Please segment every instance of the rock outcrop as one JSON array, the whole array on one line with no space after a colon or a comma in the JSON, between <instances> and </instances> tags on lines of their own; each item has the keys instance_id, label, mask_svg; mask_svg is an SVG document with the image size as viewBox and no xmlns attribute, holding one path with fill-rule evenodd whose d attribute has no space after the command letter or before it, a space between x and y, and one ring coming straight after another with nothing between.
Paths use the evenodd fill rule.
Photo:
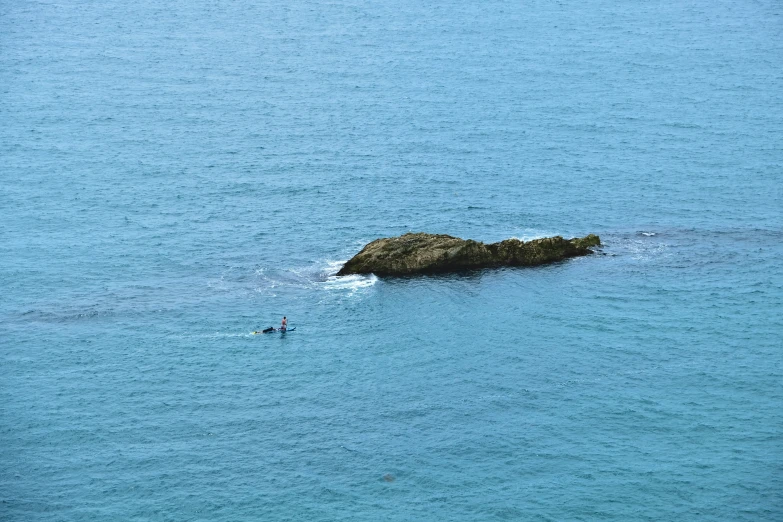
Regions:
<instances>
[{"instance_id":1,"label":"rock outcrop","mask_svg":"<svg viewBox=\"0 0 783 522\"><path fill-rule=\"evenodd\" d=\"M508 239L497 243L487 244L471 240L465 240L447 235L420 233L408 233L398 237L378 239L368 244L342 267L337 275L366 274L373 273L379 276L395 276L425 273L436 273L504 266L535 266L593 253L590 247L601 245L599 237L593 234L584 237L567 240L559 236L533 240L525 242L517 239Z\"/></svg>"}]
</instances>

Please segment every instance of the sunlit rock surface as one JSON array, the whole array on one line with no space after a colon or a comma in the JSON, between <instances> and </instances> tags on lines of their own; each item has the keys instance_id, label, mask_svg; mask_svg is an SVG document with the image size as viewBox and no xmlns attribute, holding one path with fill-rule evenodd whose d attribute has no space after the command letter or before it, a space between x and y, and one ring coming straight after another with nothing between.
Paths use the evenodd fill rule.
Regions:
<instances>
[{"instance_id":1,"label":"sunlit rock surface","mask_svg":"<svg viewBox=\"0 0 783 522\"><path fill-rule=\"evenodd\" d=\"M593 253L590 247L601 245L599 236L592 234L582 238L565 239L559 236L526 241L511 238L497 243L486 244L472 240L466 240L443 234L408 233L398 237L378 239L368 244L342 267L337 275L364 274L373 273L380 276L390 276L446 272L504 266L535 266Z\"/></svg>"}]
</instances>

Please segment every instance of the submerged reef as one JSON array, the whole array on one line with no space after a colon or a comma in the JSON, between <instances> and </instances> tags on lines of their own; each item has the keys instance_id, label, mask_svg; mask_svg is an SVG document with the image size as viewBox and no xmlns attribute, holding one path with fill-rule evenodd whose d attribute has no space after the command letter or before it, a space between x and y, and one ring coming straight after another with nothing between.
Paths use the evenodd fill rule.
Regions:
<instances>
[{"instance_id":1,"label":"submerged reef","mask_svg":"<svg viewBox=\"0 0 783 522\"><path fill-rule=\"evenodd\" d=\"M444 234L408 233L398 237L377 239L368 244L342 267L337 275L366 274L374 273L379 276L398 276L428 273L438 273L507 266L536 266L592 253L591 247L600 245L600 238L594 234L567 240L559 236L533 240L525 242L514 238L491 244L458 238Z\"/></svg>"}]
</instances>

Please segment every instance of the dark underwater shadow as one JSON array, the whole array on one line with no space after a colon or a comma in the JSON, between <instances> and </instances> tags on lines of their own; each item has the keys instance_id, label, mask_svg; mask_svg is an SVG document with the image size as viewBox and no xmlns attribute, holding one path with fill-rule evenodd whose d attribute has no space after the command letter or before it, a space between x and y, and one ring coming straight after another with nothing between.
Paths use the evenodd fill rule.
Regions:
<instances>
[{"instance_id":1,"label":"dark underwater shadow","mask_svg":"<svg viewBox=\"0 0 783 522\"><path fill-rule=\"evenodd\" d=\"M416 274L389 276L376 276L386 285L405 285L429 282L438 283L457 282L478 284L485 278L504 274L522 274L526 272L533 274L538 274L562 269L575 259L571 258L541 265L533 266L512 266L490 267L443 272L428 272ZM593 255L579 257L598 257L607 255L597 250Z\"/></svg>"}]
</instances>

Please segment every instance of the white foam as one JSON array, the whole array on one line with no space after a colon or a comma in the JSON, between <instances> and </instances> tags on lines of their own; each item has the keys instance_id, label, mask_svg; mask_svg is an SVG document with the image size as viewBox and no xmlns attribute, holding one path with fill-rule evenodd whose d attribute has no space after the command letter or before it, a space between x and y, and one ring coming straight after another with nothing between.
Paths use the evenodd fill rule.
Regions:
<instances>
[{"instance_id":1,"label":"white foam","mask_svg":"<svg viewBox=\"0 0 783 522\"><path fill-rule=\"evenodd\" d=\"M313 264L304 266L278 269L259 268L254 271L257 278L254 292L271 297L284 294L290 289L320 289L334 291L348 291L350 296L360 289L371 287L377 282L378 278L373 275L362 275L340 276L335 275L347 260L322 259Z\"/></svg>"},{"instance_id":2,"label":"white foam","mask_svg":"<svg viewBox=\"0 0 783 522\"><path fill-rule=\"evenodd\" d=\"M557 234L548 232L542 232L531 230L526 230L524 234L519 235L515 235L511 236L512 239L516 239L521 241L526 242L533 240L539 239L556 236L561 234Z\"/></svg>"},{"instance_id":3,"label":"white foam","mask_svg":"<svg viewBox=\"0 0 783 522\"><path fill-rule=\"evenodd\" d=\"M336 274L346 262L346 260L326 260L326 267L322 270L322 274L326 275L326 279L322 283L323 288L330 290L349 290L351 295L361 289L373 286L379 280L374 274L366 275L359 275L337 276Z\"/></svg>"},{"instance_id":4,"label":"white foam","mask_svg":"<svg viewBox=\"0 0 783 522\"><path fill-rule=\"evenodd\" d=\"M336 260L338 261L331 260L327 260L327 265L324 271L327 274L331 276L335 275L342 267L348 260Z\"/></svg>"},{"instance_id":5,"label":"white foam","mask_svg":"<svg viewBox=\"0 0 783 522\"><path fill-rule=\"evenodd\" d=\"M353 293L360 289L373 286L378 280L377 276L371 274L369 275L330 276L322 283L323 287L329 290L349 290Z\"/></svg>"}]
</instances>

